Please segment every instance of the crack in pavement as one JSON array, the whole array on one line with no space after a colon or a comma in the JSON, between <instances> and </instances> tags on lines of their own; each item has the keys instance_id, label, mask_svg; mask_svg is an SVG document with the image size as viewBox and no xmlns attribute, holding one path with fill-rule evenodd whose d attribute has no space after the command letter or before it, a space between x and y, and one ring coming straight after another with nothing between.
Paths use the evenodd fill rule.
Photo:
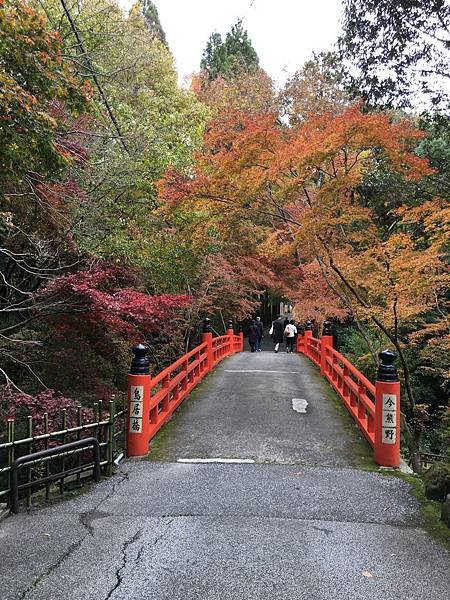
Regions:
<instances>
[{"instance_id":1,"label":"crack in pavement","mask_svg":"<svg viewBox=\"0 0 450 600\"><path fill-rule=\"evenodd\" d=\"M93 509L89 511L81 514L80 513L79 521L88 531L91 536L95 535L94 534L94 528L92 524L96 520L110 516L111 516L111 513L95 510L97 509Z\"/></svg>"},{"instance_id":2,"label":"crack in pavement","mask_svg":"<svg viewBox=\"0 0 450 600\"><path fill-rule=\"evenodd\" d=\"M102 504L112 497L115 493L117 489L125 480L129 480L129 471L128 473L127 471L123 473L121 478L116 481L113 481L113 483L110 490L94 507L94 508L87 512L89 512L96 511Z\"/></svg>"},{"instance_id":3,"label":"crack in pavement","mask_svg":"<svg viewBox=\"0 0 450 600\"><path fill-rule=\"evenodd\" d=\"M120 484L124 481L129 479L129 473L125 472L121 478L112 485L112 489L96 504L94 508L80 515L79 522L87 531L86 535L82 536L79 540L70 545L68 549L52 564L42 573L38 575L26 589L21 593L20 600L26 600L26 598L44 579L50 575L64 563L66 559L79 549L85 540L90 536L94 536L94 529L91 523L95 520L109 515L97 510L100 506L114 494Z\"/></svg>"},{"instance_id":4,"label":"crack in pavement","mask_svg":"<svg viewBox=\"0 0 450 600\"><path fill-rule=\"evenodd\" d=\"M153 547L154 547L158 544L160 540L164 538L170 526L175 519L177 517L172 517L174 518L171 518L163 532L155 539L153 543ZM139 563L141 559L145 547L144 543L139 550L136 557L136 563Z\"/></svg>"},{"instance_id":5,"label":"crack in pavement","mask_svg":"<svg viewBox=\"0 0 450 600\"><path fill-rule=\"evenodd\" d=\"M115 573L116 577L116 582L114 586L110 590L103 600L109 600L115 591L121 584L123 580L122 572L125 568L127 564L127 553L128 547L137 541L142 535L143 529L141 528L128 540L122 545L122 561L121 565L117 568Z\"/></svg>"},{"instance_id":6,"label":"crack in pavement","mask_svg":"<svg viewBox=\"0 0 450 600\"><path fill-rule=\"evenodd\" d=\"M368 525L375 525L396 527L404 529L423 529L423 523L419 517L415 517L406 522L395 520L353 519L349 517L337 518L328 517L322 518L311 516L295 516L277 515L262 513L250 513L244 512L239 514L234 512L226 513L175 513L153 514L137 512L132 513L126 512L116 513L105 513L104 516L113 517L119 516L133 519L137 518L156 519L166 519L171 518L173 520L180 518L219 519L234 519L238 518L255 519L261 519L287 521L310 522L337 524Z\"/></svg>"},{"instance_id":7,"label":"crack in pavement","mask_svg":"<svg viewBox=\"0 0 450 600\"><path fill-rule=\"evenodd\" d=\"M333 530L328 529L314 526L312 526L312 528L318 531L324 532L327 536L333 533L334 533Z\"/></svg>"},{"instance_id":8,"label":"crack in pavement","mask_svg":"<svg viewBox=\"0 0 450 600\"><path fill-rule=\"evenodd\" d=\"M143 532L143 528L141 528L128 540L122 545L122 560L121 565L117 568L115 573L116 577L116 583L110 590L103 600L110 600L113 594L121 585L124 579L123 571L126 567L128 562L128 548L140 539ZM154 547L164 538L171 524L175 519L171 518L164 530L154 541L152 545ZM134 563L136 565L141 561L144 550L146 548L146 544L142 544L137 553Z\"/></svg>"},{"instance_id":9,"label":"crack in pavement","mask_svg":"<svg viewBox=\"0 0 450 600\"><path fill-rule=\"evenodd\" d=\"M80 523L87 529L89 534L92 536L94 535L94 528L92 524L95 520L109 516L110 516L110 513L104 512L98 510L101 505L108 500L113 496L117 489L125 480L129 480L129 473L125 472L122 477L113 483L110 490L93 508L88 511L84 512L80 514L79 519Z\"/></svg>"},{"instance_id":10,"label":"crack in pavement","mask_svg":"<svg viewBox=\"0 0 450 600\"><path fill-rule=\"evenodd\" d=\"M64 561L77 550L88 536L90 534L86 534L86 535L76 542L71 545L64 554L43 573L38 576L31 584L27 589L23 591L20 597L20 600L25 600L29 593L35 589L39 584L42 580L50 575L58 568L59 568Z\"/></svg>"}]
</instances>

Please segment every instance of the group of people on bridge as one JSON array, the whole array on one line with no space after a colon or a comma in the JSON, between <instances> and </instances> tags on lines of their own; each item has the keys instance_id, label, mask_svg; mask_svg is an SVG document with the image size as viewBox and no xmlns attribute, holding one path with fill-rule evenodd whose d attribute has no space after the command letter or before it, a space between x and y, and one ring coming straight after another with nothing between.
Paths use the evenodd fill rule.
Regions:
<instances>
[{"instance_id":1,"label":"group of people on bridge","mask_svg":"<svg viewBox=\"0 0 450 600\"><path fill-rule=\"evenodd\" d=\"M278 353L281 344L286 343L286 353L294 352L296 346L296 342L298 334L298 330L294 320L290 320L286 317L278 316L272 323L269 332L274 344L274 352ZM264 335L264 325L259 316L251 322L248 332L248 340L251 352L262 352L261 346Z\"/></svg>"}]
</instances>

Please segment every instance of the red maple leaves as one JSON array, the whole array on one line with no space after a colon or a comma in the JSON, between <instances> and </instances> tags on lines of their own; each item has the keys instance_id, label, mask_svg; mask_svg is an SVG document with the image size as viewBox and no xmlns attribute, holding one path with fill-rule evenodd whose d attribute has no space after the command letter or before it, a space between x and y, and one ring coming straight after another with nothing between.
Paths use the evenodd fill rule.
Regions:
<instances>
[{"instance_id":1,"label":"red maple leaves","mask_svg":"<svg viewBox=\"0 0 450 600\"><path fill-rule=\"evenodd\" d=\"M165 295L153 296L138 290L123 285L137 284L136 273L122 268L98 266L93 269L59 277L54 280L39 294L40 298L44 297L55 306L55 312L62 309L63 314L83 319L84 324L103 328L127 338L132 339L157 332L169 321L176 311L188 305L190 300L186 295Z\"/></svg>"}]
</instances>

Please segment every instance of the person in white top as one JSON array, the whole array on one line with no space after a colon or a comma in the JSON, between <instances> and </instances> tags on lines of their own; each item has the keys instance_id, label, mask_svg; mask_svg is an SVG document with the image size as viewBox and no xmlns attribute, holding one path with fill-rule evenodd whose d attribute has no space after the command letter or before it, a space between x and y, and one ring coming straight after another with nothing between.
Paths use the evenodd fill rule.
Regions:
<instances>
[{"instance_id":1,"label":"person in white top","mask_svg":"<svg viewBox=\"0 0 450 600\"><path fill-rule=\"evenodd\" d=\"M291 320L286 326L284 331L284 335L286 338L286 349L287 353L294 352L294 345L297 334L297 329L295 325L295 321Z\"/></svg>"}]
</instances>

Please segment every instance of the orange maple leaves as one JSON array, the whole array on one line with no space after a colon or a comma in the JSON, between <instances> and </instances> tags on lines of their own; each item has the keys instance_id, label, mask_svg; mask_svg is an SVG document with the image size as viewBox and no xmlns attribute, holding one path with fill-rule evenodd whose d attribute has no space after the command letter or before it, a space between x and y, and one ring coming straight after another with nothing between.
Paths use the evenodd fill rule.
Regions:
<instances>
[{"instance_id":1,"label":"orange maple leaves","mask_svg":"<svg viewBox=\"0 0 450 600\"><path fill-rule=\"evenodd\" d=\"M411 179L417 179L432 172L426 161L410 152L411 146L424 135L412 127L408 121L393 123L386 113L363 114L358 104L338 116L326 115L313 118L294 128L287 128L280 123L275 113L252 115L229 111L226 116L211 122L205 135L203 151L197 154L194 171L184 178L173 172L168 172L159 187L161 196L164 200L177 203L187 200L208 203L208 201L237 204L263 197L267 200L267 186L277 186L282 192L283 200L312 182L317 188L317 178L322 177L321 186L326 185L326 192L335 195L354 188L382 155L387 158L394 169Z\"/></svg>"},{"instance_id":2,"label":"orange maple leaves","mask_svg":"<svg viewBox=\"0 0 450 600\"><path fill-rule=\"evenodd\" d=\"M412 151L423 133L415 129L409 120L395 120L391 113L363 113L361 105L354 105L337 115L326 114L312 118L293 128L286 127L274 113L244 114L230 110L224 117L211 122L204 139L204 148L197 156L193 170L186 175L170 171L160 183L160 198L184 210L197 211L203 220L213 223L224 239L237 241L248 230L243 223L251 223L255 234L253 251L255 255L266 256L273 260L278 256L292 257L325 286L335 285L337 291L309 315L317 317L322 308L330 316L342 318L357 306L368 316L394 310L390 325L400 317L411 318L429 296L424 291L429 283L433 287L436 278L430 275L433 263L440 275L439 254L429 241L427 251L415 246L407 227L413 218L421 219L430 241L436 228L436 218L448 220L448 209L441 208L438 218L435 205L425 205L410 214L403 208L403 221L383 239L375 210L361 202L359 186L382 163L408 180L419 179L434 172L425 160ZM298 285L307 298L312 296L304 279ZM415 284L411 281L414 268L420 274ZM249 251L248 242L242 246Z\"/></svg>"}]
</instances>

